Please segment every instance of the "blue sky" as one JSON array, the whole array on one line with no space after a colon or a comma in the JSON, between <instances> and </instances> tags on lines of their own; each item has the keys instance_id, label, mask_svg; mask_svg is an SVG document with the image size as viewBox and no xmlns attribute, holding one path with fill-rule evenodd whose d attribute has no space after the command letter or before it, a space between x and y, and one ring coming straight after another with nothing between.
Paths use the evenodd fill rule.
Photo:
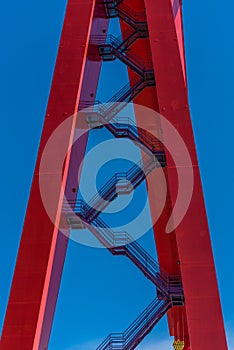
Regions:
<instances>
[{"instance_id":1,"label":"blue sky","mask_svg":"<svg viewBox=\"0 0 234 350\"><path fill-rule=\"evenodd\" d=\"M1 209L2 221L2 243L0 247L1 260L0 267L0 321L3 319L25 213L41 130L47 102L65 6L65 0L41 0L39 4L26 0L19 2L15 0L1 4L0 23L2 53L0 57L1 95L1 147L2 169L1 173L2 193ZM231 44L233 29L233 13L234 5L229 1L223 2L222 8L218 1L200 1L184 1L184 20L190 103L212 240L226 327L230 338L230 349L234 348L232 330L234 331L234 306L230 299L234 288L233 259L234 230L232 225L234 192L233 179L233 121L232 117L234 52ZM92 349L110 332L124 330L129 324L154 297L154 288L132 265L123 258L114 258L106 251L83 246L70 242L49 349L54 350L65 350ZM161 342L160 348L168 349L168 341L171 342L167 334L166 321L162 320L146 341L143 348L150 349L153 343ZM154 254L152 235L149 233L143 240L143 244ZM113 300L116 306L113 310Z\"/></svg>"}]
</instances>

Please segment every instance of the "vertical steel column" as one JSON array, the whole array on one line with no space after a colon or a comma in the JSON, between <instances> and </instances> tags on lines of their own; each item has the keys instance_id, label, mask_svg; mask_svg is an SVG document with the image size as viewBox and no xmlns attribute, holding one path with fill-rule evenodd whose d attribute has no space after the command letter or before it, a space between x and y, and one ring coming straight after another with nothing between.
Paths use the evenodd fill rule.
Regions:
<instances>
[{"instance_id":1,"label":"vertical steel column","mask_svg":"<svg viewBox=\"0 0 234 350\"><path fill-rule=\"evenodd\" d=\"M165 228L171 214L171 208L172 208L170 195L168 191L165 207L158 221L154 226L154 230L157 252L159 262L161 267L163 268L172 275L180 275L180 267L178 263L179 258L175 232L173 232L169 235L165 233ZM183 328L181 320L187 317L186 316L184 307L179 307L168 311L168 316L170 332L172 336L185 338L187 347L189 344L189 337L187 327L186 318L183 324ZM147 88L139 95L135 98L134 102L140 105L150 108L160 113L157 91L157 73L155 71L156 87ZM136 41L132 46L132 50L140 56L146 61L152 60L152 56L149 38L145 38ZM151 185L151 190L148 194L151 213L155 210L156 205L155 200L157 197L157 192L160 187L159 179L157 178L155 173L149 175L148 180L158 185L153 188ZM144 0L125 0L123 4L127 4L132 10L141 12L146 10ZM141 126L144 117L136 112L136 120ZM127 26L122 20L121 22L122 34L127 30ZM167 167L163 169L168 184ZM129 73L130 79L132 79L133 73L129 68ZM154 125L155 128L161 127L158 125Z\"/></svg>"},{"instance_id":2,"label":"vertical steel column","mask_svg":"<svg viewBox=\"0 0 234 350\"><path fill-rule=\"evenodd\" d=\"M193 170L195 179L193 196L187 213L183 220L176 230L176 237L186 303L186 312L190 339L192 349L227 349L225 333L214 264L201 183L188 105L187 87L185 83L184 70L179 43L183 41L183 37L178 39L178 31L175 25L175 9L172 5L170 0L161 0L155 1L145 0L150 42L157 87L157 93L160 111L177 129L184 140L189 151L193 164ZM167 173L172 205L175 204L178 186L176 173L176 169L168 153L167 156L168 164ZM164 138L168 137L165 132Z\"/></svg>"},{"instance_id":3,"label":"vertical steel column","mask_svg":"<svg viewBox=\"0 0 234 350\"><path fill-rule=\"evenodd\" d=\"M60 282L67 246L67 238L59 232L55 224L51 221L46 212L41 199L39 184L39 170L42 153L49 138L59 125L69 116L77 113L80 98L95 97L100 68L100 63L87 61L88 46L90 31L106 30L108 21L103 19L99 22L93 18L98 15L99 6L95 6L95 0L69 0L68 2L51 91L47 110L43 130L27 211L15 269L3 330L0 345L0 350L13 350L17 349L34 350L47 348ZM56 198L53 204L54 222L59 222L61 214L61 177L64 185L72 180L72 161L73 151L68 155L64 172L56 168L56 151L54 164L50 173L41 174L43 181L48 184L48 196L51 191ZM71 121L70 130L63 135L61 141L65 149L69 149L69 143L72 139L75 123ZM79 149L74 149L75 153L79 155L78 163L82 160L85 151L87 136L79 144ZM87 80L87 75L92 73L93 81Z\"/></svg>"}]
</instances>

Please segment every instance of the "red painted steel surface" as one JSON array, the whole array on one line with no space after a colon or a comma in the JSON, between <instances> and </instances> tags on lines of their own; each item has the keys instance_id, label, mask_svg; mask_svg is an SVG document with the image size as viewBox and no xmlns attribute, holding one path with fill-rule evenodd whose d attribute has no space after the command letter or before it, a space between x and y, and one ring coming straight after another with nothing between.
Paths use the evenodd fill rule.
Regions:
<instances>
[{"instance_id":1,"label":"red painted steel surface","mask_svg":"<svg viewBox=\"0 0 234 350\"><path fill-rule=\"evenodd\" d=\"M56 308L57 294L59 289L63 267L65 257L66 253L67 239L65 235L60 233L58 238L50 281L50 283L46 307L44 316L39 349L46 349L48 344L53 321L55 306ZM75 200L77 195L79 185L77 173L78 174L85 152L88 134L86 132L81 139L73 144L71 151L65 194L68 200ZM90 56L88 50L85 66L80 97L80 101L86 101L91 103L95 100L101 65L101 61L95 63ZM103 32L108 30L108 25L109 21L105 16L105 10L103 4L95 4L94 12L90 35L97 34L102 34ZM78 117L77 125L78 127L82 124ZM87 128L86 124L81 126Z\"/></svg>"},{"instance_id":2,"label":"red painted steel surface","mask_svg":"<svg viewBox=\"0 0 234 350\"><path fill-rule=\"evenodd\" d=\"M154 227L155 237L158 257L161 267L171 274L180 274L180 268L178 264L178 259L179 261L175 232L169 235L165 234L165 228L171 213L171 202L170 197L168 194L165 207L159 219ZM173 310L168 312L168 316L171 335L181 338L185 338L187 343L189 338L187 329L186 318L186 314L182 308L177 308L175 313ZM154 87L146 89L139 95L135 98L134 102L152 109L159 112L157 93L157 88ZM149 39L138 39L131 47L134 53L137 53L145 62L152 61L150 44ZM160 184L156 174L152 173L148 178L148 180L158 185L154 186L151 186L151 190L148 194L151 211L152 213L157 205L154 198L158 198L157 193L161 185ZM135 11L140 12L144 12L145 5L143 0L125 0L124 4L126 4ZM136 112L136 120L140 125L144 124L144 116L140 115ZM128 29L127 25L121 22L121 26L123 35ZM134 76L134 73L129 69L129 74L130 78ZM167 170L165 167L164 172L167 180ZM156 125L157 129L161 125Z\"/></svg>"},{"instance_id":3,"label":"red painted steel surface","mask_svg":"<svg viewBox=\"0 0 234 350\"><path fill-rule=\"evenodd\" d=\"M41 155L48 139L53 132L69 115L73 115L77 111L79 99L90 95L91 89L95 99L96 88L99 76L100 64L93 65L92 62L86 61L89 36L92 24L94 32L107 28L108 21L102 19L101 26L97 19L92 22L95 1L69 0L68 3L55 71L41 141L29 202L14 275L0 345L0 350L12 350L19 349L26 350L47 348L60 281L67 247L67 238L59 232L47 215L42 202L39 187L39 170ZM61 179L63 174L63 183L71 184L72 172L68 167L70 157L68 157L64 173L55 166L51 173L42 174L43 181L49 184L48 189L48 196L50 192L57 193L57 199L53 204L54 219L59 220L61 209L60 201ZM60 139L63 146L68 149L69 141L72 136L74 126L71 122L69 131ZM79 159L81 160L84 154L87 140L87 135L79 145ZM84 74L92 74L93 80L85 79L90 84L82 84ZM98 16L99 6L95 8L95 16ZM70 158L72 163L73 151ZM65 190L69 194L69 188Z\"/></svg>"},{"instance_id":4,"label":"red painted steel surface","mask_svg":"<svg viewBox=\"0 0 234 350\"><path fill-rule=\"evenodd\" d=\"M152 55L157 86L157 93L160 111L177 129L183 138L190 153L193 165L194 179L194 190L191 202L187 213L183 220L176 230L176 236L183 284L186 301L186 311L190 340L192 349L227 349L222 313L220 302L209 232L196 153L192 127L189 113L187 91L184 79L183 65L181 61L181 53L178 42L173 11L170 0L159 0L155 2L145 0ZM167 171L172 205L174 205L178 189L176 169L171 158L167 153L168 164ZM157 225L156 228L156 241L157 239ZM165 132L164 138L168 137Z\"/></svg>"},{"instance_id":5,"label":"red painted steel surface","mask_svg":"<svg viewBox=\"0 0 234 350\"><path fill-rule=\"evenodd\" d=\"M165 228L171 213L171 208L175 202L178 188L176 170L171 155L167 154L168 168L164 170L170 192L168 196L165 208L160 219L154 227L156 244L160 265L172 274L182 274L186 300L186 309L182 307L175 307L167 313L171 334L178 338L184 338L186 342L185 349L190 349L190 341L193 350L200 349L227 349L214 265L193 136L188 107L186 83L186 72L184 54L181 5L179 0L159 0L154 2L150 0L124 0L126 4L135 11L142 11L146 8L150 39L139 39L132 45L132 49L147 61L152 59L157 83L156 88L146 88L134 101L160 112L178 129L184 139L191 155L195 179L194 194L188 212L179 227L171 235L165 234ZM89 33L102 34L107 30L108 22L104 15L102 0L98 1L94 9L95 1L69 0L45 123L22 237L0 346L0 350L26 349L43 349L47 348L67 246L67 238L59 232L47 216L40 197L38 174L42 151L50 135L63 120L77 111L80 99L92 101L95 97L101 62L87 58L88 42ZM74 199L78 188L76 173L85 151L87 134L81 143L75 144L68 158L63 176L63 181L68 199ZM57 197L53 204L54 216L59 222L61 207L59 182L62 176L61 170L55 167L52 172L43 174L44 180L48 185L48 191L56 189ZM61 138L67 149L75 126L72 122L69 132ZM149 194L151 210L154 210L154 200L155 194L152 190ZM122 33L128 28L125 23L121 22ZM137 121L141 120L142 116L136 115ZM129 69L130 78L134 75Z\"/></svg>"},{"instance_id":6,"label":"red painted steel surface","mask_svg":"<svg viewBox=\"0 0 234 350\"><path fill-rule=\"evenodd\" d=\"M186 83L186 71L184 55L182 15L180 3L175 13L175 0L172 7L169 1L163 5L145 1L150 38L150 47L146 39L137 40L132 47L136 53L148 61L152 55L157 87L145 90L136 98L135 102L157 110L167 117L178 130L185 140L192 157L195 177L194 195L187 215L176 231L169 235L165 234L165 228L171 212L171 208L175 201L178 188L176 170L168 153L169 167L165 171L170 192L165 209L160 219L154 227L156 243L159 261L161 266L171 273L179 273L182 266L182 278L185 285L185 293L187 300L188 311L184 308L175 308L168 313L169 324L171 335L185 340L185 348L190 349L190 336L193 349L201 346L201 338L206 348L227 348L222 316L209 235L197 161L188 107ZM136 11L141 11L145 8L142 0L135 1L126 0L127 5ZM151 192L148 196L152 211L154 206L153 202L155 194ZM122 34L126 29L126 25L122 22ZM214 316L212 323L209 323L210 313ZM200 323L198 315L203 315L204 319ZM185 238L185 232L188 232L188 238ZM187 325L187 317L189 324L189 333ZM135 115L139 121L141 116ZM134 74L129 70L130 77ZM177 265L180 259L181 266ZM197 251L192 249L197 246ZM218 334L218 342L215 340ZM170 45L174 46L171 51ZM202 283L205 278L206 283Z\"/></svg>"}]
</instances>

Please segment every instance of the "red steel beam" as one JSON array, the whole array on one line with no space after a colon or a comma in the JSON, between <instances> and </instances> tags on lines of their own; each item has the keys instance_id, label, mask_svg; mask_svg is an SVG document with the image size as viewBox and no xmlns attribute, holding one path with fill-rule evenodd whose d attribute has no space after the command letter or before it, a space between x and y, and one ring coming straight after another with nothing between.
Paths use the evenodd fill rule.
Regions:
<instances>
[{"instance_id":1,"label":"red steel beam","mask_svg":"<svg viewBox=\"0 0 234 350\"><path fill-rule=\"evenodd\" d=\"M180 275L180 267L178 263L179 258L175 232L173 232L169 235L165 233L165 228L171 214L171 201L169 193L168 193L165 207L158 221L154 226L155 239L157 251L158 259L162 268L172 275ZM187 328L186 315L184 308L176 308L168 312L168 317L170 330L170 334L178 338L185 338L187 347L189 344L189 337ZM159 104L157 94L157 87L152 87L146 89L134 99L134 103L147 107L158 112L159 112ZM142 61L151 61L152 59L150 43L148 38L144 39L140 38L131 46L131 50L142 58ZM160 180L154 171L146 180L156 185L151 186L148 195L151 212L155 211L157 206L155 200L161 186L163 189L163 184L160 184ZM125 0L124 3L128 5L133 10L137 12L143 12L145 8L144 0ZM137 122L140 126L144 125L147 129L147 120L145 120L145 115L141 115L136 107L135 113ZM130 28L121 20L122 35ZM168 181L167 170L165 167L164 172L166 180ZM135 74L129 69L128 71L130 78ZM157 129L161 127L155 120L157 124L153 126ZM150 124L153 121L149 120Z\"/></svg>"},{"instance_id":2,"label":"red steel beam","mask_svg":"<svg viewBox=\"0 0 234 350\"><path fill-rule=\"evenodd\" d=\"M173 125L178 131L182 137L190 153L194 178L194 187L193 194L189 208L183 220L175 231L186 303L186 313L190 340L192 349L227 349L227 345L217 283L209 231L197 158L193 133L188 105L188 97L185 78L185 71L181 47L181 43L183 43L182 30L178 30L178 23L175 24L175 15L171 0L161 0L155 1L145 0L145 6L146 10L152 56L156 81L159 110ZM172 206L175 204L178 189L177 176L177 170L170 156L167 151L167 166L168 182ZM157 240L157 223L155 228L156 242ZM162 255L160 263L166 264ZM165 130L163 134L166 140L167 135ZM157 246L159 255L161 247Z\"/></svg>"},{"instance_id":3,"label":"red steel beam","mask_svg":"<svg viewBox=\"0 0 234 350\"><path fill-rule=\"evenodd\" d=\"M75 145L68 154L64 170L57 168L56 159L60 157L55 153L55 159L48 172L40 173L40 178L48 185L48 195L56 199L52 202L53 221L48 216L41 198L39 183L39 171L42 154L48 140L52 134L65 119L77 112L80 99L89 100L95 98L101 63L87 60L89 36L91 31L100 34L107 29L108 21L103 15L104 7L99 5L95 6L95 0L68 0L64 23L54 75L40 145L28 206L9 298L0 345L0 350L13 350L17 349L34 350L47 348L50 334L55 307L67 248L67 238L58 230L56 222L60 222L61 212L61 178L70 200L74 196L73 187L77 185L77 175L74 179L74 163L72 159L76 156L76 169L83 158L87 140L87 135L83 137L82 141ZM75 129L74 117L69 129L63 136L60 146L68 150Z\"/></svg>"}]
</instances>

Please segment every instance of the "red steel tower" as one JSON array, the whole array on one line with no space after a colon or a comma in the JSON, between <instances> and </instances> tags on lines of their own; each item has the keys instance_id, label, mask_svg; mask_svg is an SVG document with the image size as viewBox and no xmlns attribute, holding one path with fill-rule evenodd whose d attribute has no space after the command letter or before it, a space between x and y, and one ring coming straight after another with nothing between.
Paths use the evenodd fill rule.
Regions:
<instances>
[{"instance_id":1,"label":"red steel tower","mask_svg":"<svg viewBox=\"0 0 234 350\"><path fill-rule=\"evenodd\" d=\"M189 110L184 49L181 0L68 0L64 23L49 101L19 250L1 339L0 350L45 350L48 345L67 247L68 237L59 227L75 228L88 227L94 236L115 256L124 255L134 263L157 288L155 298L145 311L121 334L114 334L107 337L97 349L135 349L163 316L167 314L170 333L175 338L174 349L211 350L226 350L227 346L208 226ZM128 186L131 181L131 190L137 187L155 167L162 167L168 190L164 210L153 227L158 257L158 263L127 233L117 235L100 217L104 203L93 199L92 205L77 200L78 187L77 172L85 154L88 132L83 133L78 142L73 144L77 130L95 128L104 127L116 138L127 138L141 145L141 152L149 155L146 161L142 155L142 168L134 167L127 173L115 174L99 192L106 203L130 191ZM168 148L157 138L143 128L144 119L139 110L135 109L136 123L120 123L118 113L131 101L161 114L181 135L191 160L191 164L176 164ZM118 59L128 67L129 83L119 91L104 105L98 104L95 100L101 65ZM169 220L178 196L178 168L183 168L183 180L186 184L186 173L192 171L194 184L188 209L182 219L171 233L167 234ZM41 165L44 151L52 134L64 121L68 121L66 130L61 133L58 146L65 150L66 160L61 168L59 153L54 145L53 161L48 166ZM112 18L119 18L122 35L120 39L108 33L108 26ZM47 188L47 195L50 200L50 217L47 212L41 194L41 185ZM159 129L164 139L172 137L164 122L152 126ZM148 189L151 212L155 211L155 192ZM64 193L69 200L70 212L63 204ZM77 112L91 106L82 118ZM180 147L175 151L180 153Z\"/></svg>"}]
</instances>

